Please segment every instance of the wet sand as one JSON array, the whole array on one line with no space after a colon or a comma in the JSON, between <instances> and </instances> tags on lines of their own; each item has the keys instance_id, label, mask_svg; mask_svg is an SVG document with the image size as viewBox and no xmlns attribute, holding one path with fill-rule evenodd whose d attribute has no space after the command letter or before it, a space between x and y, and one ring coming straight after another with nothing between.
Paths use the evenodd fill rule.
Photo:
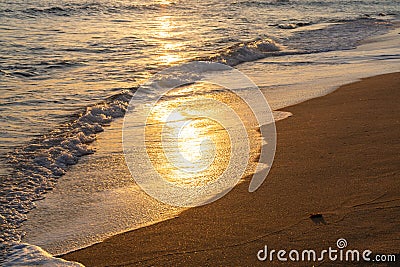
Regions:
<instances>
[{"instance_id":1,"label":"wet sand","mask_svg":"<svg viewBox=\"0 0 400 267\"><path fill-rule=\"evenodd\" d=\"M254 193L248 193L249 178L221 199L211 204L185 211L176 218L114 236L100 243L62 256L64 259L77 261L89 266L242 266L271 265L271 262L259 262L256 253L266 245L271 249L299 250L308 249L320 251L329 247L336 248L336 241L340 238L346 238L349 249L368 250L382 254L400 254L400 177L399 173L400 147L400 72L365 79L359 82L343 86L331 94L283 109L295 115L277 123L278 143L274 164L264 184ZM317 262L317 266L343 266L350 263L327 261ZM292 261L281 266L297 266ZM313 213L323 215L310 218ZM280 264L275 257L273 263ZM314 265L308 261L307 266Z\"/></svg>"}]
</instances>

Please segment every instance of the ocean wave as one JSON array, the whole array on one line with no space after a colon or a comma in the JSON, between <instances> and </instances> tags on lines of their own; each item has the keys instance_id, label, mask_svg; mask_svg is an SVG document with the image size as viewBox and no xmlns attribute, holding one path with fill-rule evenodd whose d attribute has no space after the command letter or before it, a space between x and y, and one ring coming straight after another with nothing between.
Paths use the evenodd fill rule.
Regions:
<instances>
[{"instance_id":1,"label":"ocean wave","mask_svg":"<svg viewBox=\"0 0 400 267\"><path fill-rule=\"evenodd\" d=\"M206 58L198 58L198 60L206 60L226 64L230 66L234 66L244 62L252 61L270 56L275 55L282 50L282 46L278 44L278 43L271 39L262 39L260 38L253 41L241 43L239 43L221 50L214 55Z\"/></svg>"},{"instance_id":2,"label":"ocean wave","mask_svg":"<svg viewBox=\"0 0 400 267\"><path fill-rule=\"evenodd\" d=\"M314 23L308 22L299 22L295 23L287 23L271 25L269 26L275 26L281 29L295 29L300 27L309 26L313 24Z\"/></svg>"},{"instance_id":3,"label":"ocean wave","mask_svg":"<svg viewBox=\"0 0 400 267\"><path fill-rule=\"evenodd\" d=\"M69 166L77 163L80 157L90 154L94 152L88 145L96 139L96 134L103 131L103 127L111 122L115 118L123 117L132 95L130 91L126 91L108 98L105 102L96 105L88 107L80 114L76 115L76 119L69 123L41 137L34 140L29 144L16 150L8 155L8 163L13 166L13 170L11 174L1 178L0 213L0 223L2 230L0 237L0 243L5 244L12 242L19 242L23 234L18 228L26 219L26 215L30 210L34 208L34 201L42 199L44 194L52 189L57 182L58 178L65 174Z\"/></svg>"},{"instance_id":4,"label":"ocean wave","mask_svg":"<svg viewBox=\"0 0 400 267\"><path fill-rule=\"evenodd\" d=\"M54 60L49 60L45 61L43 60L36 62L32 62L29 64L12 64L0 66L0 75L11 76L22 78L31 78L47 74L51 71L55 69L63 69L84 66L85 62L84 61L64 60L52 59Z\"/></svg>"}]
</instances>

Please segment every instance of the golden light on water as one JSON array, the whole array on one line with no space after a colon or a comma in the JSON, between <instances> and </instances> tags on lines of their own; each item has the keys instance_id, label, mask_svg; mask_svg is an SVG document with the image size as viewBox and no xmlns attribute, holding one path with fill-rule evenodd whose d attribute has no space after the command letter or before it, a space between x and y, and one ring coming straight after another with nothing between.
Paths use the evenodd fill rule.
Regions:
<instances>
[{"instance_id":1,"label":"golden light on water","mask_svg":"<svg viewBox=\"0 0 400 267\"><path fill-rule=\"evenodd\" d=\"M159 25L159 36L162 38L168 38L172 36L173 25L171 21L172 16L161 16L157 18L157 21Z\"/></svg>"},{"instance_id":2,"label":"golden light on water","mask_svg":"<svg viewBox=\"0 0 400 267\"><path fill-rule=\"evenodd\" d=\"M174 63L178 62L182 60L182 56L178 54L177 51L181 50L182 45L182 41L180 41L178 27L175 22L173 17L168 15L157 17L156 22L156 26L154 36L158 36L161 40L160 44L161 44L159 60L166 65L170 65Z\"/></svg>"},{"instance_id":3,"label":"golden light on water","mask_svg":"<svg viewBox=\"0 0 400 267\"><path fill-rule=\"evenodd\" d=\"M224 154L229 155L230 147L229 135L225 129L218 123L207 118L203 118L193 119L192 113L201 113L201 109L189 111L192 115L182 112L173 112L171 116L165 116L170 112L177 108L177 106L184 103L185 101L178 100L176 101L167 101L159 106L163 109L156 108L147 121L146 133L147 151L155 169L160 173L163 178L170 182L185 186L201 186L210 182L219 177L226 167L229 162L229 158L225 157Z\"/></svg>"},{"instance_id":4,"label":"golden light on water","mask_svg":"<svg viewBox=\"0 0 400 267\"><path fill-rule=\"evenodd\" d=\"M183 127L179 129L178 138L178 149L181 154L187 161L192 162L196 162L202 159L202 155L201 146L202 142L201 137L202 131L203 129L197 126L195 121L186 121Z\"/></svg>"},{"instance_id":5,"label":"golden light on water","mask_svg":"<svg viewBox=\"0 0 400 267\"><path fill-rule=\"evenodd\" d=\"M124 122L123 141L125 158L129 169L138 185L147 193L162 202L170 205L184 207L193 207L206 204L220 198L234 188L244 177L249 183L249 190L255 190L265 179L265 173L269 171L270 163L275 147L275 128L271 111L261 91L243 74L222 64L200 61L178 65L161 72L137 91L131 101ZM272 135L268 140L261 137Z\"/></svg>"},{"instance_id":6,"label":"golden light on water","mask_svg":"<svg viewBox=\"0 0 400 267\"><path fill-rule=\"evenodd\" d=\"M197 101L204 97L224 102L240 110L244 121L248 123L250 137L258 135L254 128L253 115L244 104L237 99L233 93L223 93L202 95L190 94L179 98L177 91L188 93L187 88L181 88L174 91L166 98L162 98L153 109L147 119L145 131L145 139L147 152L155 170L167 181L182 186L203 186L214 181L219 178L229 165L232 147L231 138L232 133L217 121L222 115L228 118L229 114L219 114L218 109L208 106L196 105ZM203 116L205 110L209 113L214 112L213 117L218 119L212 119ZM260 140L252 138L251 143L258 146ZM189 86L194 91L202 87ZM172 97L176 92L178 97Z\"/></svg>"},{"instance_id":7,"label":"golden light on water","mask_svg":"<svg viewBox=\"0 0 400 267\"><path fill-rule=\"evenodd\" d=\"M162 6L167 6L172 4L172 2L167 0L160 0L156 1Z\"/></svg>"},{"instance_id":8,"label":"golden light on water","mask_svg":"<svg viewBox=\"0 0 400 267\"><path fill-rule=\"evenodd\" d=\"M165 55L161 55L159 58L161 61L167 65L170 65L174 63L178 62L183 59L178 55L174 55L166 54Z\"/></svg>"}]
</instances>

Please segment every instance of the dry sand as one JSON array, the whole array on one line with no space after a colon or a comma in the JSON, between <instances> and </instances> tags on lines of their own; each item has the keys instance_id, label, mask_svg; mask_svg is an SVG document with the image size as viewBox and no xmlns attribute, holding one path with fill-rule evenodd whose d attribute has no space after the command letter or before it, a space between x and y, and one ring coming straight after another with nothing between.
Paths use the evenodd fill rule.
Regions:
<instances>
[{"instance_id":1,"label":"dry sand","mask_svg":"<svg viewBox=\"0 0 400 267\"><path fill-rule=\"evenodd\" d=\"M375 253L397 254L397 263L400 264L400 179L399 171L400 147L400 73L372 77L340 88L331 94L283 109L293 113L293 117L277 122L278 143L276 156L272 170L263 185L255 193L248 193L248 179L220 200L205 206L186 210L177 218L112 237L98 244L61 256L65 259L77 261L89 266L253 266L270 266L278 263L275 256L274 263L257 261L257 252L266 245L271 249L299 250L306 249L323 250L329 247L336 248L336 239L345 238L348 243L348 249L371 250ZM300 263L299 266L333 266L344 266L350 263L325 261L315 263ZM322 218L310 219L310 214L322 214ZM298 265L291 262L281 266Z\"/></svg>"}]
</instances>

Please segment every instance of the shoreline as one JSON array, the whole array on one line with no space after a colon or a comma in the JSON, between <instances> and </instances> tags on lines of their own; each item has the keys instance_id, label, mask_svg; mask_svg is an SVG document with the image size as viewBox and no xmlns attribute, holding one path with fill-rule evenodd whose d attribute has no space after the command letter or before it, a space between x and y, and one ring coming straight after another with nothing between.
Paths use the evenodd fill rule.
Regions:
<instances>
[{"instance_id":1,"label":"shoreline","mask_svg":"<svg viewBox=\"0 0 400 267\"><path fill-rule=\"evenodd\" d=\"M386 124L400 124L394 117L399 108L395 104L400 95L395 89L400 83L398 72L364 79L358 82L342 86L330 94L281 109L295 115L277 123L278 143L275 162L268 177L260 189L250 195L247 190L249 179L235 187L228 195L212 204L183 211L177 218L116 235L92 246L61 255L63 259L81 262L87 266L99 266L120 264L134 266L145 262L151 265L159 265L166 260L172 265L197 264L257 264L256 252L266 244L275 248L316 248L334 246L337 238L346 237L353 246L360 249L371 244L372 251L399 253L399 251L389 251L388 243L394 249L400 245L394 240L379 240L376 229L367 238L361 229L347 231L359 222L362 229L377 228L367 222L369 210L357 210L357 207L378 206L379 212L372 212L379 224L390 232L400 232L396 222L400 209L394 205L400 184L395 180L397 155L391 151L398 147L398 131L382 131L391 128ZM316 213L323 215L323 223L316 225L308 216ZM362 177L370 177L375 170L369 170L370 166L379 167L383 174L376 173L372 180L365 181ZM376 158L368 157L378 150L386 157ZM382 212L386 216L389 221L382 221ZM374 112L361 112L368 111L373 103ZM396 214L385 214L389 208ZM300 238L303 232L312 234ZM386 110L382 104L396 111ZM376 182L384 179L384 186ZM328 229L337 231L335 236ZM367 86L368 92L362 91ZM348 233L343 237L341 232ZM380 127L370 127L375 124ZM337 184L334 179L343 184ZM372 243L378 239L378 244Z\"/></svg>"}]
</instances>

